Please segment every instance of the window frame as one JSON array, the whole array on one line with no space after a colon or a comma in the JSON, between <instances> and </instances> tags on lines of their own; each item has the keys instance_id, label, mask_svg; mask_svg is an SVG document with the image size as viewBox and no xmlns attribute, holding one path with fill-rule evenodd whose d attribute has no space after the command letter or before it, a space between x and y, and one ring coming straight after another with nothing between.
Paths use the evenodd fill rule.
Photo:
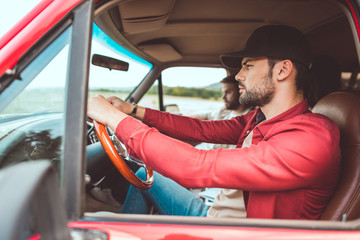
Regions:
<instances>
[{"instance_id":1,"label":"window frame","mask_svg":"<svg viewBox=\"0 0 360 240\"><path fill-rule=\"evenodd\" d=\"M83 215L84 202L85 198L84 180L86 165L86 135L87 107L88 89L89 69L91 48L92 28L92 22L94 6L94 1L90 0L85 0L72 11L73 23L73 29L71 42L70 46L69 65L67 76L67 87L65 111L65 125L63 167L64 170L62 192L65 198L67 214L69 220L73 220L77 219Z\"/></svg>"}]
</instances>

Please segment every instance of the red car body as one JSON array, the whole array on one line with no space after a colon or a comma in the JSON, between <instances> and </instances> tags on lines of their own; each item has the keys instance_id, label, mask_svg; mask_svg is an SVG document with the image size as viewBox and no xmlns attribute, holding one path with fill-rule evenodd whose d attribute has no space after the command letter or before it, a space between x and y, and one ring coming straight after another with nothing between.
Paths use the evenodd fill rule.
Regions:
<instances>
[{"instance_id":1,"label":"red car body","mask_svg":"<svg viewBox=\"0 0 360 240\"><path fill-rule=\"evenodd\" d=\"M32 46L47 32L55 25L72 9L81 2L80 0L74 1L71 0L67 1L57 1L47 0L43 1L32 10L8 32L0 39L0 51L1 55L0 62L0 76L8 69L12 69L22 55Z\"/></svg>"}]
</instances>

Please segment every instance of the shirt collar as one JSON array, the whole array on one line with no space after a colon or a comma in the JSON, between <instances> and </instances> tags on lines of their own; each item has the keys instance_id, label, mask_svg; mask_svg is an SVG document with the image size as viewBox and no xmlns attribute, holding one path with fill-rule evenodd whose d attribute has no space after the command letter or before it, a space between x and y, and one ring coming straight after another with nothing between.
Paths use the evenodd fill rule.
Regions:
<instances>
[{"instance_id":1,"label":"shirt collar","mask_svg":"<svg viewBox=\"0 0 360 240\"><path fill-rule=\"evenodd\" d=\"M260 132L261 132L263 136L275 123L289 119L301 114L303 114L310 111L308 109L308 104L306 100L304 100L293 107L282 113L268 120L267 121L264 114L259 107L256 116L256 122L259 122L264 121L262 124L258 125L258 128Z\"/></svg>"},{"instance_id":2,"label":"shirt collar","mask_svg":"<svg viewBox=\"0 0 360 240\"><path fill-rule=\"evenodd\" d=\"M256 116L256 122L261 122L265 120L266 120L266 118L263 112L259 109L259 110Z\"/></svg>"}]
</instances>

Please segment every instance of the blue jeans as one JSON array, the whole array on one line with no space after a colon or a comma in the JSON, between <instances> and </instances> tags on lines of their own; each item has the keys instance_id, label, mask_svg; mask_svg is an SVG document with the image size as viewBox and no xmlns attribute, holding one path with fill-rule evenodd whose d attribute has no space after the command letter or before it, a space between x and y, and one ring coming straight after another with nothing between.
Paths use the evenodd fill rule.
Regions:
<instances>
[{"instance_id":1,"label":"blue jeans","mask_svg":"<svg viewBox=\"0 0 360 240\"><path fill-rule=\"evenodd\" d=\"M172 180L154 172L154 184L149 190L140 190L131 185L130 187L121 212L123 213L146 214L150 213L152 206L158 214L167 215L196 216L206 216L209 207L204 204L201 200L188 190ZM145 169L141 168L136 173L137 176L142 179L146 179Z\"/></svg>"}]
</instances>

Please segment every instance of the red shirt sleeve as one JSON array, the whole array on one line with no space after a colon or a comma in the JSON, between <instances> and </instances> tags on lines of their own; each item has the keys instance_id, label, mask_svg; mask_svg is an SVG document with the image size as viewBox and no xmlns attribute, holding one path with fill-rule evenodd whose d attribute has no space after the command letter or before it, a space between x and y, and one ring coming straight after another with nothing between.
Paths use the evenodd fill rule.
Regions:
<instances>
[{"instance_id":1,"label":"red shirt sleeve","mask_svg":"<svg viewBox=\"0 0 360 240\"><path fill-rule=\"evenodd\" d=\"M269 131L263 139L247 148L206 150L199 150L186 143L177 140L160 133L157 129L149 127L130 117L128 117L121 121L116 130L116 134L127 147L130 155L141 160L147 165L156 171L176 181L186 187L215 187L241 189L252 191L280 191L320 184L325 185L333 185L339 168L339 134L336 125L324 118L306 118L300 117L289 120L277 125Z\"/></svg>"},{"instance_id":2,"label":"red shirt sleeve","mask_svg":"<svg viewBox=\"0 0 360 240\"><path fill-rule=\"evenodd\" d=\"M143 122L148 125L154 127L164 134L183 141L204 142L224 144L237 144L240 135L241 135L248 120L245 120L245 117L239 117L228 120L218 120L220 121L204 120L178 115L168 113L150 109L146 109L145 116Z\"/></svg>"}]
</instances>

